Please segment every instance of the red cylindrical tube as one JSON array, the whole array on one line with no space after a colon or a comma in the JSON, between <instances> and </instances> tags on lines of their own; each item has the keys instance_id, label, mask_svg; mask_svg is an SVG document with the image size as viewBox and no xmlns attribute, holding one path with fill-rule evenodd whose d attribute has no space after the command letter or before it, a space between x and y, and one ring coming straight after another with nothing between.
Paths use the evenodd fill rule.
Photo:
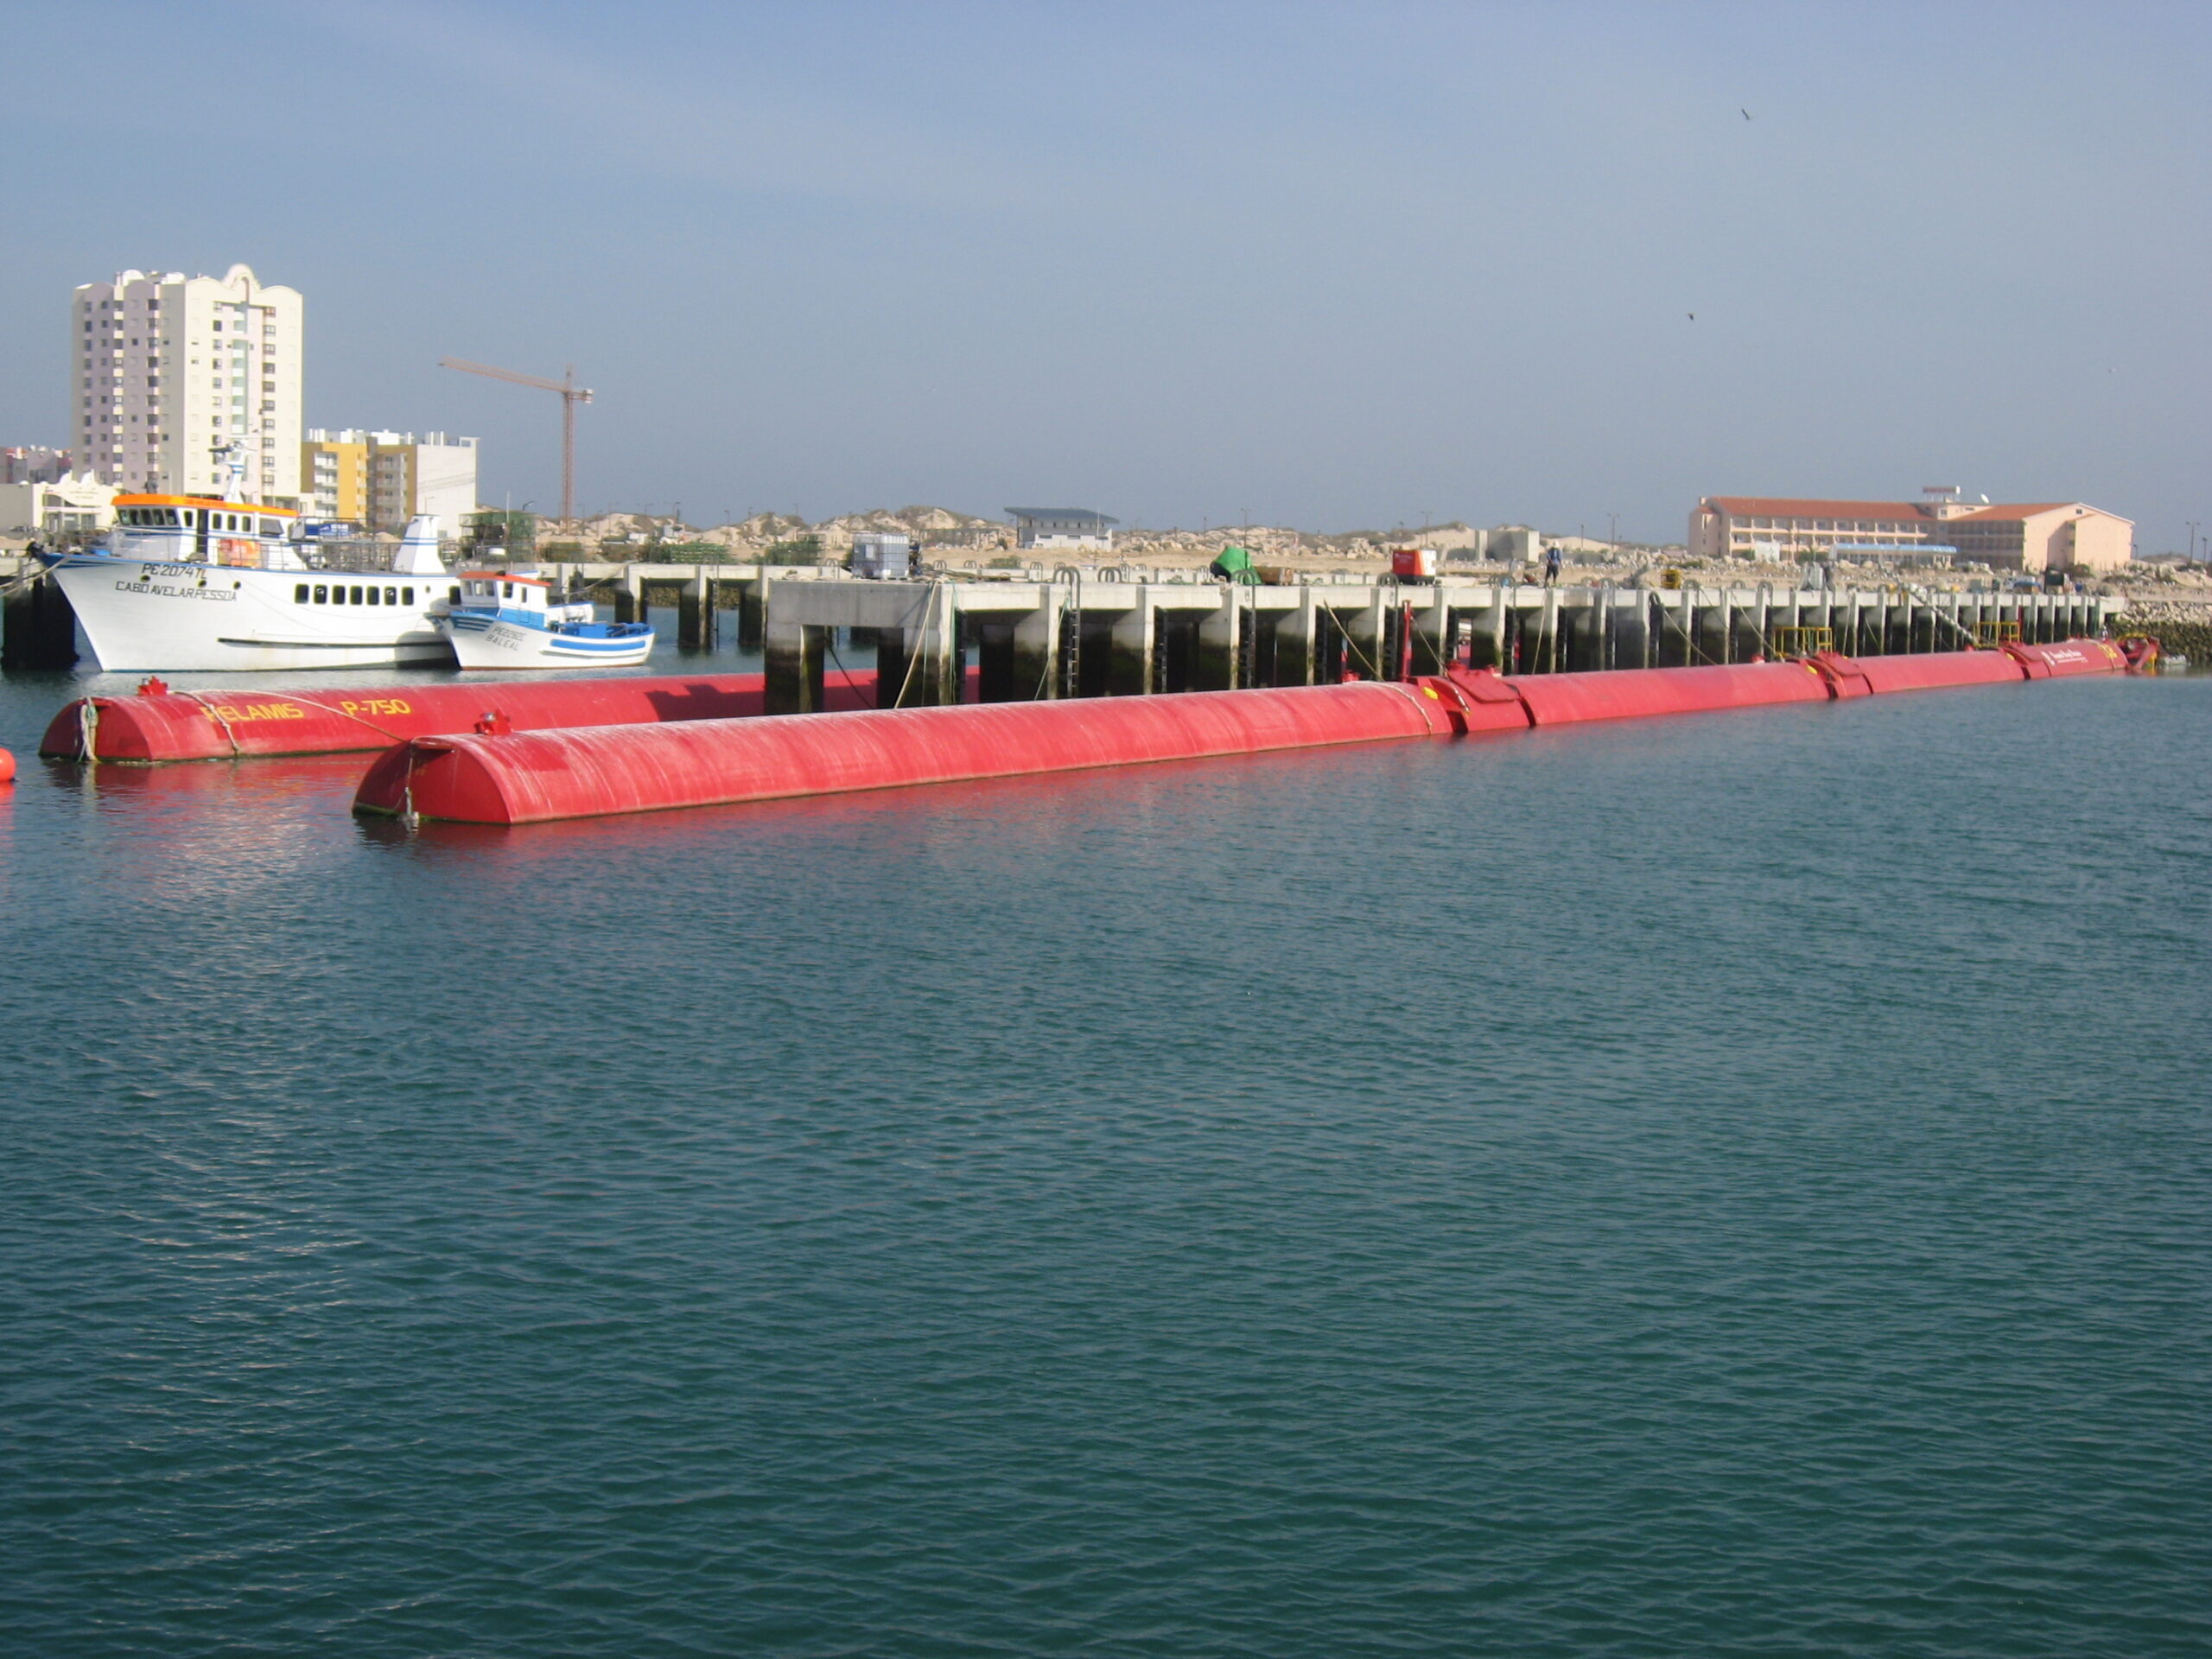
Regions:
<instances>
[{"instance_id":1,"label":"red cylindrical tube","mask_svg":"<svg viewBox=\"0 0 2212 1659\"><path fill-rule=\"evenodd\" d=\"M303 690L175 690L78 699L57 713L41 742L40 753L55 758L146 763L380 750L413 737L471 730L480 718L497 712L518 730L749 717L763 714L764 676L755 673L409 684ZM825 674L825 699L832 710L873 708L877 696L875 671Z\"/></svg>"},{"instance_id":2,"label":"red cylindrical tube","mask_svg":"<svg viewBox=\"0 0 2212 1659\"><path fill-rule=\"evenodd\" d=\"M1435 688L1375 682L1330 686L865 712L414 740L374 762L356 794L355 810L475 823L514 823L1440 734L1463 728Z\"/></svg>"}]
</instances>

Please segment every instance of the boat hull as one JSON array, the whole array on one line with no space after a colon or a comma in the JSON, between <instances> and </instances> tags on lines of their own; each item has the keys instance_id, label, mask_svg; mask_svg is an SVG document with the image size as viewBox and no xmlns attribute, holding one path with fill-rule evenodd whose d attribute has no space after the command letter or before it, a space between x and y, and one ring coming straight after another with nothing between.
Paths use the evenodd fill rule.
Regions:
<instances>
[{"instance_id":1,"label":"boat hull","mask_svg":"<svg viewBox=\"0 0 2212 1659\"><path fill-rule=\"evenodd\" d=\"M347 572L270 570L77 554L60 560L52 569L102 670L113 672L289 671L452 663L454 653L433 620L447 604L450 584L442 576ZM313 590L341 586L364 594L362 604L314 604ZM372 585L379 602L369 606L365 594Z\"/></svg>"},{"instance_id":2,"label":"boat hull","mask_svg":"<svg viewBox=\"0 0 2212 1659\"><path fill-rule=\"evenodd\" d=\"M628 667L645 663L655 642L653 633L609 639L563 633L457 611L440 618L437 625L450 642L451 653L462 669L495 671Z\"/></svg>"}]
</instances>

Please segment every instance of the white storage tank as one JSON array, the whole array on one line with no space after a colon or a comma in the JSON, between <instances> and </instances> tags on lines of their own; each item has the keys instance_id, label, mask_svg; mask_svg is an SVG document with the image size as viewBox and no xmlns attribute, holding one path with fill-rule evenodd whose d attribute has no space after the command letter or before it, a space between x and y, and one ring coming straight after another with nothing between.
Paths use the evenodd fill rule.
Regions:
<instances>
[{"instance_id":1,"label":"white storage tank","mask_svg":"<svg viewBox=\"0 0 2212 1659\"><path fill-rule=\"evenodd\" d=\"M905 579L912 574L913 551L911 537L905 533L865 531L855 533L847 566L855 575L872 578Z\"/></svg>"}]
</instances>

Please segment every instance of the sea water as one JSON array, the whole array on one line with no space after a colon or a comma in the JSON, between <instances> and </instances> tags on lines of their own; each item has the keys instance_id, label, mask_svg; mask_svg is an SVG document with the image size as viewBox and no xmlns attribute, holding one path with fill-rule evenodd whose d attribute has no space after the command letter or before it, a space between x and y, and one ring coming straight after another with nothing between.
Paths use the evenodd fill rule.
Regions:
<instances>
[{"instance_id":1,"label":"sea water","mask_svg":"<svg viewBox=\"0 0 2212 1659\"><path fill-rule=\"evenodd\" d=\"M2212 1650L2212 1128L2207 1122L2212 682L2055 683L495 831L356 823L346 804L365 758L86 771L29 758L67 676L0 688L0 737L24 762L0 817L8 953L0 1138L0 1650L36 1655L1672 1655L2184 1656Z\"/></svg>"}]
</instances>

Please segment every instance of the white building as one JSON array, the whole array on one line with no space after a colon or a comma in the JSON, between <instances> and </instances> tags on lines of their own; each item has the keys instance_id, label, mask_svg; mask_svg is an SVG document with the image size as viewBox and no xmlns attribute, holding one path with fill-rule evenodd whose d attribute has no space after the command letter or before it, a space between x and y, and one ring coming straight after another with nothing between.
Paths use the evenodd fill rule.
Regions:
<instances>
[{"instance_id":1,"label":"white building","mask_svg":"<svg viewBox=\"0 0 2212 1659\"><path fill-rule=\"evenodd\" d=\"M296 289L262 286L248 267L235 264L222 278L124 270L111 282L76 289L71 325L73 447L81 464L103 480L129 490L205 493L227 487L232 454L244 460L244 491L253 499L296 502L300 495L304 302Z\"/></svg>"},{"instance_id":2,"label":"white building","mask_svg":"<svg viewBox=\"0 0 2212 1659\"><path fill-rule=\"evenodd\" d=\"M69 475L73 469L73 459L69 452L42 446L25 446L0 448L0 485L48 482Z\"/></svg>"},{"instance_id":3,"label":"white building","mask_svg":"<svg viewBox=\"0 0 2212 1659\"><path fill-rule=\"evenodd\" d=\"M58 479L0 484L0 534L31 537L58 532L104 531L114 523L112 502L118 492L113 485L103 484L92 475L65 474Z\"/></svg>"},{"instance_id":4,"label":"white building","mask_svg":"<svg viewBox=\"0 0 2212 1659\"><path fill-rule=\"evenodd\" d=\"M1119 521L1090 510L1067 508L1007 508L1004 510L1015 520L1018 549L1071 549L1111 550L1113 528Z\"/></svg>"}]
</instances>

